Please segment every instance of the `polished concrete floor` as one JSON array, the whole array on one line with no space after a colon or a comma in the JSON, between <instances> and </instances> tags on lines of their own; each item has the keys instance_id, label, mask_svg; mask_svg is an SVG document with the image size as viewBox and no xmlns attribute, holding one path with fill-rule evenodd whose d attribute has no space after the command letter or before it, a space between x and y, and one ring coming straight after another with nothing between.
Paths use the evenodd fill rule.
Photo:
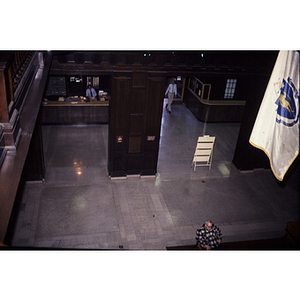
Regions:
<instances>
[{"instance_id":1,"label":"polished concrete floor","mask_svg":"<svg viewBox=\"0 0 300 300\"><path fill-rule=\"evenodd\" d=\"M210 219L222 229L224 242L228 242L282 237L285 233L286 222L299 220L299 175L296 171L284 187L277 182L270 170L239 173L231 163L234 154L240 123L206 124L197 120L184 105L174 104L170 115L164 108L162 122L157 177L130 177L112 180L108 177L107 164L108 125L44 126L43 133L46 173L45 182L27 183L24 190L12 241L12 246L86 249L166 250L166 247L194 244L196 230L206 219ZM216 137L212 168L200 167L194 172L191 164L197 137L206 134Z\"/></svg>"}]
</instances>

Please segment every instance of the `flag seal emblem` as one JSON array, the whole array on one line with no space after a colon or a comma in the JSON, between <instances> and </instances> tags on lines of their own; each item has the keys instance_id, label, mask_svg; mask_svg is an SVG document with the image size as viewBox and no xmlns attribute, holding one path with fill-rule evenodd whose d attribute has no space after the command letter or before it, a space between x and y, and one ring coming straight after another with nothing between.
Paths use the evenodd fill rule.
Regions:
<instances>
[{"instance_id":1,"label":"flag seal emblem","mask_svg":"<svg viewBox=\"0 0 300 300\"><path fill-rule=\"evenodd\" d=\"M299 109L297 104L299 100L299 94L291 78L289 76L287 80L283 79L280 90L278 91L279 95L275 103L278 105L277 112L276 122L285 126L290 127L294 125L298 122L299 118Z\"/></svg>"}]
</instances>

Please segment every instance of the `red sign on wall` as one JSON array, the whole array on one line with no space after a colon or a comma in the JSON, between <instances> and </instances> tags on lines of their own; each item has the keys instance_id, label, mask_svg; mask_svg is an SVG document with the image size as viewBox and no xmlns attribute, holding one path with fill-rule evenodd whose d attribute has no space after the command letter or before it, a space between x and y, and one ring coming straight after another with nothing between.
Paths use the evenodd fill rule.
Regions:
<instances>
[{"instance_id":1,"label":"red sign on wall","mask_svg":"<svg viewBox=\"0 0 300 300\"><path fill-rule=\"evenodd\" d=\"M120 143L122 142L123 138L123 136L117 136L117 142Z\"/></svg>"}]
</instances>

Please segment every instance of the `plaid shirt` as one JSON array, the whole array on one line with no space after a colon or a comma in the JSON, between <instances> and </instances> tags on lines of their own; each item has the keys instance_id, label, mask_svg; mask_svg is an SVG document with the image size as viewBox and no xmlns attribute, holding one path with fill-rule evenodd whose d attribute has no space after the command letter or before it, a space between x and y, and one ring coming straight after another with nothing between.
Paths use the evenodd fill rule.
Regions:
<instances>
[{"instance_id":1,"label":"plaid shirt","mask_svg":"<svg viewBox=\"0 0 300 300\"><path fill-rule=\"evenodd\" d=\"M196 239L199 245L203 248L205 248L205 245L207 245L211 247L212 249L218 247L219 245L218 240L221 239L222 239L222 235L221 231L216 225L212 224L212 226L211 230L207 230L205 227L205 224L203 224L201 228L196 231Z\"/></svg>"}]
</instances>

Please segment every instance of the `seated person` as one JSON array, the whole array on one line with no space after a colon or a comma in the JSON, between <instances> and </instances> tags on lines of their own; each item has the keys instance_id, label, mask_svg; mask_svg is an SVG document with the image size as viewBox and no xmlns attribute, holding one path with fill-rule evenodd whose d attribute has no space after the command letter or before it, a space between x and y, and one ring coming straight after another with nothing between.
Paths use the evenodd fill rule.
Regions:
<instances>
[{"instance_id":1,"label":"seated person","mask_svg":"<svg viewBox=\"0 0 300 300\"><path fill-rule=\"evenodd\" d=\"M88 98L92 101L97 101L96 95L97 97L96 90L95 92L94 87L93 89L90 83L88 86L88 89L86 91L86 97L90 97Z\"/></svg>"},{"instance_id":2,"label":"seated person","mask_svg":"<svg viewBox=\"0 0 300 300\"><path fill-rule=\"evenodd\" d=\"M199 249L209 250L226 249L228 247L222 244L221 246L222 237L222 233L220 229L209 220L207 220L202 226L201 228L197 230L196 235L197 244Z\"/></svg>"}]
</instances>

